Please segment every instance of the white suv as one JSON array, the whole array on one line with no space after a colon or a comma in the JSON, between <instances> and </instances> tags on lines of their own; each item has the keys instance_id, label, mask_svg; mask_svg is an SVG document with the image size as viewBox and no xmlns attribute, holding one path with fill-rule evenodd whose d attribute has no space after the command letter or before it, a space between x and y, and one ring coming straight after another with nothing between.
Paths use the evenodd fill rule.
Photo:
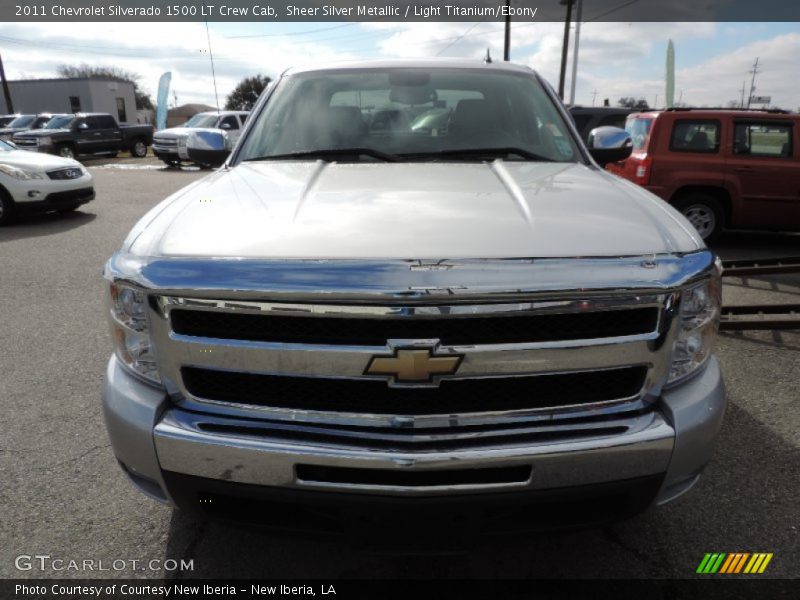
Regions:
<instances>
[{"instance_id":1,"label":"white suv","mask_svg":"<svg viewBox=\"0 0 800 600\"><path fill-rule=\"evenodd\" d=\"M69 212L94 199L95 195L92 176L79 162L51 155L20 150L8 143L0 141L0 224L7 224L18 212L46 212L50 211Z\"/></svg>"}]
</instances>

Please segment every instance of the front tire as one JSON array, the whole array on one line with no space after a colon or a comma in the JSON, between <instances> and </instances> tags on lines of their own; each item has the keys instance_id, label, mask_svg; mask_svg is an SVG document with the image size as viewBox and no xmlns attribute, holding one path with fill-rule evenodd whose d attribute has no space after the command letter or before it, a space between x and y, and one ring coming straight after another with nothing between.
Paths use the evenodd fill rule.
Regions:
<instances>
[{"instance_id":1,"label":"front tire","mask_svg":"<svg viewBox=\"0 0 800 600\"><path fill-rule=\"evenodd\" d=\"M718 200L710 195L698 193L685 196L673 204L689 221L695 228L703 240L707 243L715 241L722 234L725 218L724 210Z\"/></svg>"},{"instance_id":2,"label":"front tire","mask_svg":"<svg viewBox=\"0 0 800 600\"><path fill-rule=\"evenodd\" d=\"M62 158L75 159L75 153L74 149L71 145L67 144L62 144L56 147L56 154Z\"/></svg>"},{"instance_id":3,"label":"front tire","mask_svg":"<svg viewBox=\"0 0 800 600\"><path fill-rule=\"evenodd\" d=\"M140 158L144 158L147 154L147 145L143 140L139 139L134 142L131 148L131 153L133 157Z\"/></svg>"},{"instance_id":4,"label":"front tire","mask_svg":"<svg viewBox=\"0 0 800 600\"><path fill-rule=\"evenodd\" d=\"M0 189L0 226L8 224L13 221L15 214L15 207L13 201L4 190Z\"/></svg>"}]
</instances>

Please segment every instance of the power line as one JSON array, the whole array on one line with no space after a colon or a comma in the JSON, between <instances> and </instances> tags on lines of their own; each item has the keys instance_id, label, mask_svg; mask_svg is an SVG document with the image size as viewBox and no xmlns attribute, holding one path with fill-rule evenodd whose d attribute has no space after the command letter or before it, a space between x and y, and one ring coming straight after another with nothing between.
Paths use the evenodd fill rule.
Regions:
<instances>
[{"instance_id":1,"label":"power line","mask_svg":"<svg viewBox=\"0 0 800 600\"><path fill-rule=\"evenodd\" d=\"M588 19L583 22L590 22L598 20L601 18L613 13L626 7L639 2L639 0L629 0L629 1L589 19Z\"/></svg>"},{"instance_id":2,"label":"power line","mask_svg":"<svg viewBox=\"0 0 800 600\"><path fill-rule=\"evenodd\" d=\"M451 42L446 46L436 53L436 56L439 56L445 51L451 47L459 41L465 37L476 27L483 22L483 20L473 24L473 25L466 30L462 34L458 36Z\"/></svg>"},{"instance_id":3,"label":"power line","mask_svg":"<svg viewBox=\"0 0 800 600\"><path fill-rule=\"evenodd\" d=\"M236 36L224 36L228 39L243 39L252 38L275 37L287 37L305 35L339 29L353 26L359 23L355 22L343 24L334 26L302 31L296 32L265 34L240 35Z\"/></svg>"}]
</instances>

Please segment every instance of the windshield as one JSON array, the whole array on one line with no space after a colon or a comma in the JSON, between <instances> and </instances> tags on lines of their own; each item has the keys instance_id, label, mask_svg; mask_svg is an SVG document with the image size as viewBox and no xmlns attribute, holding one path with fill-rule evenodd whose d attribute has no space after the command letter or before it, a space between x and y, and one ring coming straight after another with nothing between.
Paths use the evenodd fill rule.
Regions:
<instances>
[{"instance_id":1,"label":"windshield","mask_svg":"<svg viewBox=\"0 0 800 600\"><path fill-rule=\"evenodd\" d=\"M201 113L195 115L182 125L182 127L201 128L212 128L216 124L217 118L217 114L205 114Z\"/></svg>"},{"instance_id":2,"label":"windshield","mask_svg":"<svg viewBox=\"0 0 800 600\"><path fill-rule=\"evenodd\" d=\"M16 118L8 124L8 128L26 128L30 126L36 118L35 115L23 115Z\"/></svg>"},{"instance_id":3,"label":"windshield","mask_svg":"<svg viewBox=\"0 0 800 600\"><path fill-rule=\"evenodd\" d=\"M359 149L350 158L374 160L381 155L408 160L465 160L479 161L499 157L515 160L537 160L567 162L579 161L580 155L556 106L538 80L530 74L481 68L367 68L336 71L322 71L294 74L282 80L244 142L238 160L288 158L301 153L311 161L315 152L336 151L340 161L346 149Z\"/></svg>"},{"instance_id":4,"label":"windshield","mask_svg":"<svg viewBox=\"0 0 800 600\"><path fill-rule=\"evenodd\" d=\"M39 129L45 126L49 120L51 120L52 116L38 116L35 120L31 125L31 129Z\"/></svg>"},{"instance_id":5,"label":"windshield","mask_svg":"<svg viewBox=\"0 0 800 600\"><path fill-rule=\"evenodd\" d=\"M65 129L70 127L75 118L74 116L70 115L55 117L48 121L44 128L45 129Z\"/></svg>"},{"instance_id":6,"label":"windshield","mask_svg":"<svg viewBox=\"0 0 800 600\"><path fill-rule=\"evenodd\" d=\"M653 119L651 118L630 117L626 122L625 129L631 137L634 150L642 150L646 148L649 132L652 125Z\"/></svg>"},{"instance_id":7,"label":"windshield","mask_svg":"<svg viewBox=\"0 0 800 600\"><path fill-rule=\"evenodd\" d=\"M16 149L15 147L14 147L2 140L0 140L0 151L12 151Z\"/></svg>"}]
</instances>

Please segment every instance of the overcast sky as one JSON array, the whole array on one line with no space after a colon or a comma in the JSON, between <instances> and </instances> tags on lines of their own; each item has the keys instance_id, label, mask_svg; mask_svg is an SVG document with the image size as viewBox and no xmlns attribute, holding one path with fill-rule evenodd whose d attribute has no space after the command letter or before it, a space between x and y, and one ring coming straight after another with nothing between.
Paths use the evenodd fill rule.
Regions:
<instances>
[{"instance_id":1,"label":"overcast sky","mask_svg":"<svg viewBox=\"0 0 800 600\"><path fill-rule=\"evenodd\" d=\"M773 104L793 110L800 108L800 23L586 23L582 28L576 96L577 103L588 105L610 98L613 106L620 96L645 97L650 104L663 105L666 45L673 38L676 49L676 99L695 105L719 106L740 98L742 84L751 85L748 71L758 56L760 70L756 82L756 95L771 95ZM209 25L220 103L241 78L259 73L274 77L286 67L322 61L388 57L422 57L445 56L482 59L488 46L496 60L502 58L502 23L213 23ZM117 66L141 75L143 87L155 97L159 75L166 71L173 72L172 87L179 104L194 102L215 105L205 26L201 23L0 23L0 48L8 79L52 77L60 63ZM563 23L513 23L512 28L512 60L535 68L556 86L559 70Z\"/></svg>"}]
</instances>

